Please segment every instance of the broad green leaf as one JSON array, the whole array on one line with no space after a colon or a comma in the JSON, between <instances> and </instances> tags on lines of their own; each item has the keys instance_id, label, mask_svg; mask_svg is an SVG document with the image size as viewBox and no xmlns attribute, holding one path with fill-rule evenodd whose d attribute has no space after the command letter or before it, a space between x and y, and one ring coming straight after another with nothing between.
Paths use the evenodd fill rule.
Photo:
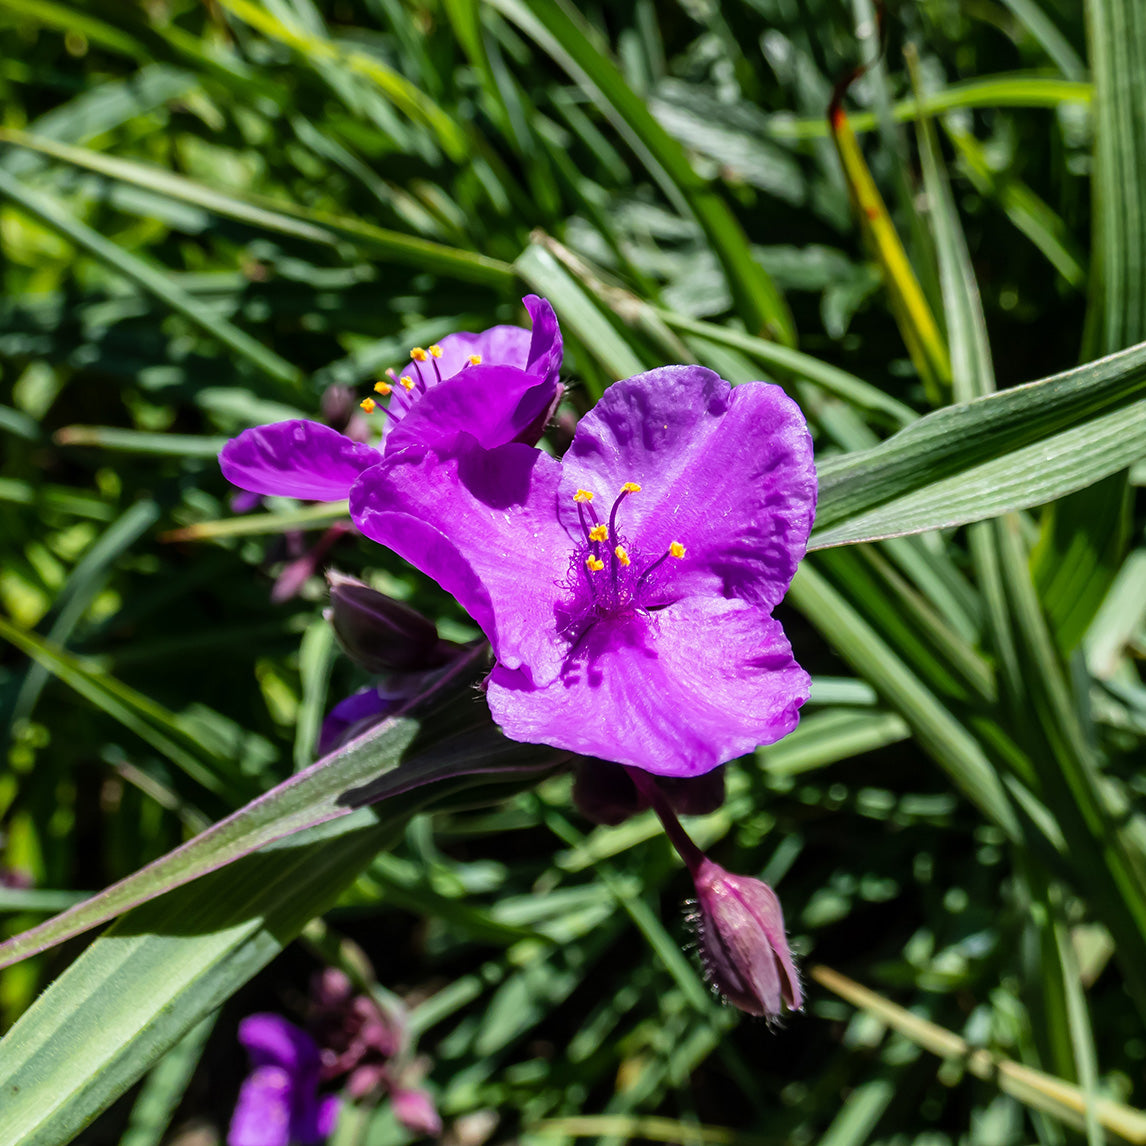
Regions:
<instances>
[{"instance_id":1,"label":"broad green leaf","mask_svg":"<svg viewBox=\"0 0 1146 1146\"><path fill-rule=\"evenodd\" d=\"M1146 392L1146 343L1061 374L935 411L873 448L819 462L820 498L813 544L819 544L850 520L911 494L926 496L926 489L950 478L954 484L980 466L996 464L1004 476L1011 468L1007 456L1031 447L1019 460L1031 466L1042 443L1060 458L1063 469L1074 462L1062 463L1061 457L1086 448L1088 437L1119 450L1120 461L1107 469L1101 458L1092 459L1090 476L1074 489L1125 463L1124 456L1136 454L1143 410L1128 401ZM1053 483L1066 480L1061 473L1041 485L1037 475L1015 466L1013 497L1025 497L1024 489L1036 493L1025 505L1049 499ZM1114 440L1126 430L1135 440L1121 447Z\"/></svg>"},{"instance_id":2,"label":"broad green leaf","mask_svg":"<svg viewBox=\"0 0 1146 1146\"><path fill-rule=\"evenodd\" d=\"M474 773L541 772L561 761L565 754L506 741L486 718L475 720L472 705L451 706L442 699L448 685L472 672L476 661L473 656L453 667L451 673L378 726L269 791L168 854L78 906L0 945L0 966L7 965L108 920L163 893L213 871L290 834L348 816L352 808L454 776ZM425 727L414 713L415 704L435 705Z\"/></svg>"}]
</instances>

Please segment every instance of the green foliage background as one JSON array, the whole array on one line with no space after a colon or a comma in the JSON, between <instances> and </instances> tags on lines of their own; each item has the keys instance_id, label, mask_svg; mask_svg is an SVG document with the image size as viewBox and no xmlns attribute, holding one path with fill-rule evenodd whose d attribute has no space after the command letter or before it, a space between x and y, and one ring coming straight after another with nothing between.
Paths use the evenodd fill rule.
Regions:
<instances>
[{"instance_id":1,"label":"green foliage background","mask_svg":"<svg viewBox=\"0 0 1146 1146\"><path fill-rule=\"evenodd\" d=\"M1146 562L1139 488L1146 445L1146 14L1136 0L938 0L888 7L883 54L871 0L690 0L573 6L561 0L0 0L0 694L7 760L0 775L0 876L0 929L14 941L0 951L0 1144L212 1142L223 1133L244 1067L234 1024L256 1008L299 1016L307 975L328 959L403 997L453 1142L952 1143L1146 1142L1146 828L1144 797ZM227 436L264 421L326 414L365 395L382 369L446 332L518 320L528 290L552 299L566 336L570 418L587 409L610 381L665 362L700 360L733 381L773 379L800 399L815 434L823 490L814 547L783 608L783 621L816 686L796 734L730 767L728 804L689 827L725 866L774 883L808 975L808 1010L775 1033L720 1006L703 985L680 909L689 885L653 820L591 830L548 755L503 744L459 703L432 703L316 772L306 772L322 714L362 680L332 642L317 571L288 600L271 600L275 577L310 552L419 605L452 637L474 635L456 606L382 550L330 529L345 509L277 501L236 518L214 457ZM396 766L437 769L460 744L464 755L522 768L474 786L456 779L341 817L336 796ZM409 1140L385 1106L347 1112L334 1143L377 1146ZM27 938L27 931L222 821L183 852ZM834 85L863 61L872 65L848 90L834 133L827 114ZM99 939L85 930L134 908Z\"/></svg>"}]
</instances>

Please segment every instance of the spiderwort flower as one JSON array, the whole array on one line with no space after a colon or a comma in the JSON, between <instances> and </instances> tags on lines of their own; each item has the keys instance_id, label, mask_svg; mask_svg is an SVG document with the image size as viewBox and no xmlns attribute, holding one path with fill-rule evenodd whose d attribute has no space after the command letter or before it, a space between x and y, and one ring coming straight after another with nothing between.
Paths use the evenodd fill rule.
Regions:
<instances>
[{"instance_id":1,"label":"spiderwort flower","mask_svg":"<svg viewBox=\"0 0 1146 1146\"><path fill-rule=\"evenodd\" d=\"M383 446L387 453L411 444L438 443L463 428L487 448L514 441L536 443L560 397L559 373L562 355L562 340L554 311L547 301L531 294L522 300L533 321L532 332L512 325L497 326L481 333L454 333L427 348L413 348L409 363L375 385L376 397L367 397L360 405L367 414L385 413ZM254 493L326 501L343 500L360 474L380 461L379 450L324 425L308 420L293 420L246 430L224 447L219 460L224 476L234 485Z\"/></svg>"},{"instance_id":2,"label":"spiderwort flower","mask_svg":"<svg viewBox=\"0 0 1146 1146\"><path fill-rule=\"evenodd\" d=\"M484 631L497 659L486 688L491 714L511 739L560 747L669 776L694 776L793 730L810 685L771 611L783 596L804 550L814 511L816 485L810 437L799 409L778 387L760 382L734 388L710 370L695 366L664 367L613 385L580 425L562 462L518 443L487 450L463 433L447 443L403 449L360 478L351 493L352 518L365 535L395 550L454 595Z\"/></svg>"},{"instance_id":3,"label":"spiderwort flower","mask_svg":"<svg viewBox=\"0 0 1146 1146\"><path fill-rule=\"evenodd\" d=\"M228 1146L316 1146L332 1134L338 1111L338 1100L332 1096L320 1099L317 1094L321 1069L319 1050L313 1039L301 1029L275 1014L254 1014L240 1022L239 1038L248 1051L253 1070L242 1085L228 1134Z\"/></svg>"}]
</instances>

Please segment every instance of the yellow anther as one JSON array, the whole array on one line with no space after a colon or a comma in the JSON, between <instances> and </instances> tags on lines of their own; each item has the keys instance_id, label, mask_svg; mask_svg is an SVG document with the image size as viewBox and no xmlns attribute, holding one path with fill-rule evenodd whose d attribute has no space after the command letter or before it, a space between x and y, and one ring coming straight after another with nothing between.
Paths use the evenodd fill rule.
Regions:
<instances>
[{"instance_id":1,"label":"yellow anther","mask_svg":"<svg viewBox=\"0 0 1146 1146\"><path fill-rule=\"evenodd\" d=\"M595 556L590 555L586 559L585 563L588 569L592 572L600 572L604 567L604 562Z\"/></svg>"},{"instance_id":2,"label":"yellow anther","mask_svg":"<svg viewBox=\"0 0 1146 1146\"><path fill-rule=\"evenodd\" d=\"M573 500L578 503L587 503L592 501L594 496L592 492L581 489L578 489L573 496Z\"/></svg>"},{"instance_id":3,"label":"yellow anther","mask_svg":"<svg viewBox=\"0 0 1146 1146\"><path fill-rule=\"evenodd\" d=\"M482 355L474 353L468 356L468 360L470 364L475 366L482 364Z\"/></svg>"},{"instance_id":4,"label":"yellow anther","mask_svg":"<svg viewBox=\"0 0 1146 1146\"><path fill-rule=\"evenodd\" d=\"M393 388L387 383L380 380L374 384L374 391L383 396L387 396L391 394Z\"/></svg>"},{"instance_id":5,"label":"yellow anther","mask_svg":"<svg viewBox=\"0 0 1146 1146\"><path fill-rule=\"evenodd\" d=\"M403 375L399 380L402 387L408 391L410 391L414 388L416 384L412 378L407 375Z\"/></svg>"},{"instance_id":6,"label":"yellow anther","mask_svg":"<svg viewBox=\"0 0 1146 1146\"><path fill-rule=\"evenodd\" d=\"M614 550L615 555L622 567L627 567L632 563L626 551L622 545L617 545Z\"/></svg>"},{"instance_id":7,"label":"yellow anther","mask_svg":"<svg viewBox=\"0 0 1146 1146\"><path fill-rule=\"evenodd\" d=\"M677 541L673 541L670 545L669 550L669 554L671 557L680 559L684 557L686 551L684 545Z\"/></svg>"},{"instance_id":8,"label":"yellow anther","mask_svg":"<svg viewBox=\"0 0 1146 1146\"><path fill-rule=\"evenodd\" d=\"M411 359L418 362L423 362L427 360L428 356L426 350L420 347L415 347L410 352Z\"/></svg>"},{"instance_id":9,"label":"yellow anther","mask_svg":"<svg viewBox=\"0 0 1146 1146\"><path fill-rule=\"evenodd\" d=\"M606 525L602 524L598 524L589 531L589 537L591 541L598 542L603 542L608 540L608 529Z\"/></svg>"},{"instance_id":10,"label":"yellow anther","mask_svg":"<svg viewBox=\"0 0 1146 1146\"><path fill-rule=\"evenodd\" d=\"M428 348L429 352L433 357L438 358L442 357L442 350L440 346L435 343Z\"/></svg>"},{"instance_id":11,"label":"yellow anther","mask_svg":"<svg viewBox=\"0 0 1146 1146\"><path fill-rule=\"evenodd\" d=\"M377 405L373 398L367 397L360 404L360 408L367 414L373 413Z\"/></svg>"},{"instance_id":12,"label":"yellow anther","mask_svg":"<svg viewBox=\"0 0 1146 1146\"><path fill-rule=\"evenodd\" d=\"M630 481L623 484L621 488L621 493L635 493L641 491L641 486L638 484Z\"/></svg>"}]
</instances>

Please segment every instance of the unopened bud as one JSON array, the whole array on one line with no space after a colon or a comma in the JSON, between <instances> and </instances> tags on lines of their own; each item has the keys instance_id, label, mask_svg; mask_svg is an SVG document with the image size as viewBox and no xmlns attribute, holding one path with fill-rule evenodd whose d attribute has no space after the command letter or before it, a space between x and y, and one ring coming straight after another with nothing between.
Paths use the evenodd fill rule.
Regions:
<instances>
[{"instance_id":1,"label":"unopened bud","mask_svg":"<svg viewBox=\"0 0 1146 1146\"><path fill-rule=\"evenodd\" d=\"M348 655L370 673L418 672L439 667L449 662L458 650L451 643L440 640L434 624L413 609L380 593L358 580L332 570L327 575L330 588L331 608L328 615L340 644Z\"/></svg>"},{"instance_id":2,"label":"unopened bud","mask_svg":"<svg viewBox=\"0 0 1146 1146\"><path fill-rule=\"evenodd\" d=\"M425 1090L396 1088L392 1093L392 1105L395 1116L400 1123L414 1133L432 1137L440 1136L442 1129L442 1121L431 1096Z\"/></svg>"},{"instance_id":3,"label":"unopened bud","mask_svg":"<svg viewBox=\"0 0 1146 1146\"><path fill-rule=\"evenodd\" d=\"M762 880L732 874L705 857L694 873L697 897L700 949L710 983L733 1005L750 1014L772 1019L780 1015L783 1005L794 1012L802 1006L802 994L796 969L787 943L781 907L775 892Z\"/></svg>"}]
</instances>

